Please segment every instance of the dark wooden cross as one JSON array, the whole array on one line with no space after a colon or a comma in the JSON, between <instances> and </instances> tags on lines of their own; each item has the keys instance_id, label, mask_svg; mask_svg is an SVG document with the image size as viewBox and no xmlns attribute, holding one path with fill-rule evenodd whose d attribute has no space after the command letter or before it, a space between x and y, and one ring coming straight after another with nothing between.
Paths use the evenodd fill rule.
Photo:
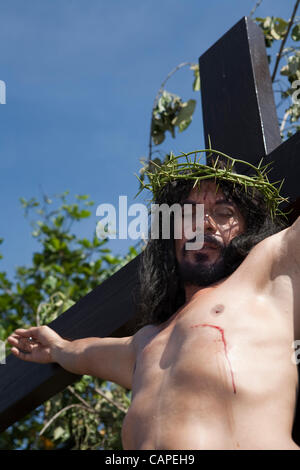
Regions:
<instances>
[{"instance_id":1,"label":"dark wooden cross","mask_svg":"<svg viewBox=\"0 0 300 470\"><path fill-rule=\"evenodd\" d=\"M300 196L299 189L300 163L297 159L300 154L300 132L285 142L281 142L263 34L259 27L250 18L243 18L206 52L199 58L205 137L210 136L213 148L222 151L231 156L242 159L257 165L261 158L265 157L264 162L274 161L273 170L269 175L271 182L286 178L281 193L289 197L293 208L290 223L299 215ZM49 325L65 338L76 339L92 336L127 336L136 332L135 317L139 314L135 310L132 293L137 283L137 270L140 260L140 255L91 292ZM6 365L0 365L0 433L55 394L80 378L66 371L56 364L43 365L24 362L9 354ZM297 407L293 436L300 445L300 409Z\"/></svg>"}]
</instances>

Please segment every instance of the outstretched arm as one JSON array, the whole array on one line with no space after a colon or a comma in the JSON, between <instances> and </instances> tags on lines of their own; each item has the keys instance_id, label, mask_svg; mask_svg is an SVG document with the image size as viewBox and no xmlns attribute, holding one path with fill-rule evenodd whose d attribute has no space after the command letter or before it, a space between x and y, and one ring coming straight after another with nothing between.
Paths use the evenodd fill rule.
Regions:
<instances>
[{"instance_id":1,"label":"outstretched arm","mask_svg":"<svg viewBox=\"0 0 300 470\"><path fill-rule=\"evenodd\" d=\"M56 362L70 372L81 375L85 374L95 376L103 379L112 381L129 389L131 388L133 369L135 360L134 337L114 338L87 338L71 341L67 341L60 336L53 330L47 326L42 326L26 329L18 329L8 338L8 342L13 346L11 350L14 355L22 360L41 363L47 363Z\"/></svg>"}]
</instances>

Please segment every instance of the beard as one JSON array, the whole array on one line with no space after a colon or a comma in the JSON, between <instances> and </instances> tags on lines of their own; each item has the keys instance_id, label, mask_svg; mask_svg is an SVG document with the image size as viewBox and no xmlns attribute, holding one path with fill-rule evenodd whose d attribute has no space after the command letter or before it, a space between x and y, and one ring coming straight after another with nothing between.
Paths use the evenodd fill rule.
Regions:
<instances>
[{"instance_id":1,"label":"beard","mask_svg":"<svg viewBox=\"0 0 300 470\"><path fill-rule=\"evenodd\" d=\"M182 259L178 264L178 268L180 279L183 284L189 284L206 287L219 281L227 277L234 272L237 267L243 260L232 245L224 246L211 235L206 234L204 237L204 242L210 243L218 249L219 255L216 261L210 263L208 254L201 251L194 253L192 262L187 256L187 252L184 245L183 249L183 255Z\"/></svg>"}]
</instances>

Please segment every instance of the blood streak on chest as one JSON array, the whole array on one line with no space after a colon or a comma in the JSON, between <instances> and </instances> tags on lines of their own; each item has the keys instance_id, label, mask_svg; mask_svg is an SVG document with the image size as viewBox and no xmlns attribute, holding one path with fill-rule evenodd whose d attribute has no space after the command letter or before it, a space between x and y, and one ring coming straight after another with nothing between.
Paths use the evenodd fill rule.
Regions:
<instances>
[{"instance_id":1,"label":"blood streak on chest","mask_svg":"<svg viewBox=\"0 0 300 470\"><path fill-rule=\"evenodd\" d=\"M225 356L230 370L232 383L233 391L235 395L236 393L236 386L235 384L233 371L230 360L228 355L226 339L225 340L224 330L220 327L215 325L207 324L199 324L191 326L191 328L202 327L209 327L217 329L221 335L221 337L224 347Z\"/></svg>"}]
</instances>

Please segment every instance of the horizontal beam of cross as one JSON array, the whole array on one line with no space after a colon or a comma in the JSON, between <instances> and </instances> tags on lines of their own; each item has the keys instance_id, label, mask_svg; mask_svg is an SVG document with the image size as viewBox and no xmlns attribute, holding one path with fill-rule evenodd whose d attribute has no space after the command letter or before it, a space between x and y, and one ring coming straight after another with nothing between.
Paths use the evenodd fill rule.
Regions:
<instances>
[{"instance_id":1,"label":"horizontal beam of cross","mask_svg":"<svg viewBox=\"0 0 300 470\"><path fill-rule=\"evenodd\" d=\"M276 148L263 159L263 164L271 163L270 168L272 168L269 174L269 179L275 182L284 179L281 192L283 196L289 196L291 204L295 204L300 196L300 188L299 184L300 170L300 163L299 159L300 151L300 131L294 135Z\"/></svg>"}]
</instances>

